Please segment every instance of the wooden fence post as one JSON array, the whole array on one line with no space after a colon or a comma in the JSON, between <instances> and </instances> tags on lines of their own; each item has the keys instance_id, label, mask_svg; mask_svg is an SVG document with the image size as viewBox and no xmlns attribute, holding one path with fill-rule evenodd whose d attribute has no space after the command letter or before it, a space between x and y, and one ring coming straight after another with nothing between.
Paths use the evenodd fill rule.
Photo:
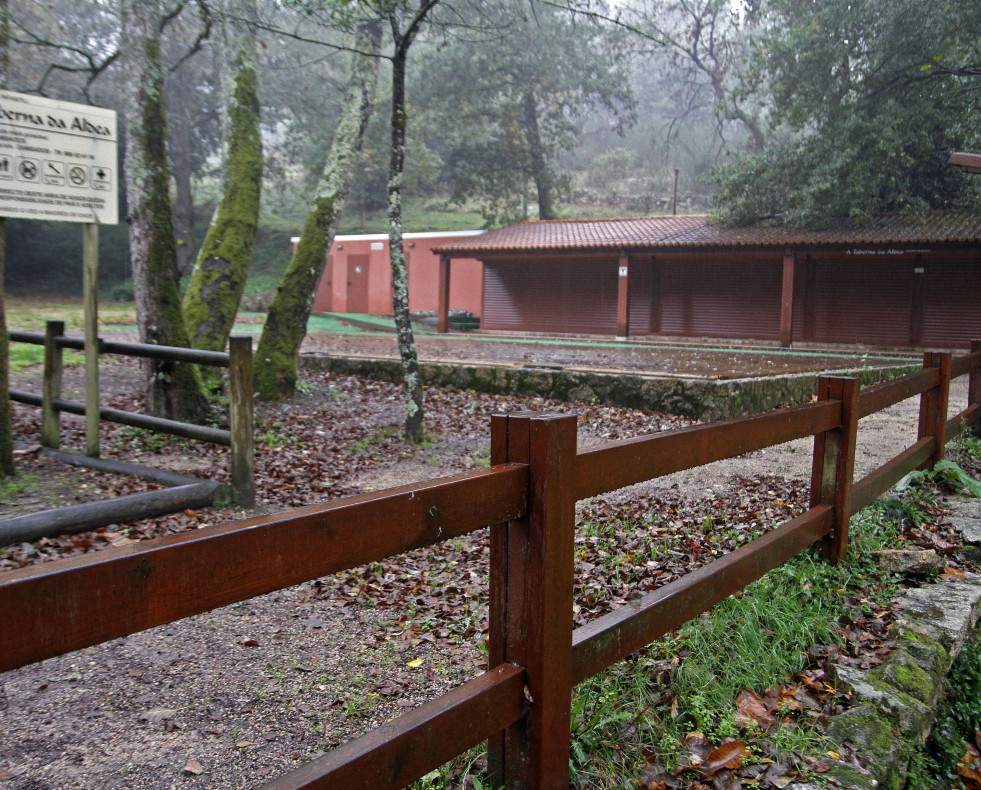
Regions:
<instances>
[{"instance_id":1,"label":"wooden fence post","mask_svg":"<svg viewBox=\"0 0 981 790\"><path fill-rule=\"evenodd\" d=\"M54 407L53 401L61 398L63 359L63 350L54 340L64 334L65 323L59 320L47 320L45 327L44 362L43 367L41 442L42 446L58 449L60 442L60 414Z\"/></svg>"},{"instance_id":2,"label":"wooden fence post","mask_svg":"<svg viewBox=\"0 0 981 790\"><path fill-rule=\"evenodd\" d=\"M924 352L924 368L938 368L940 372L940 380L937 387L926 391L921 396L919 418L918 439L933 437L935 441L933 454L929 462L929 469L943 459L945 454L945 434L948 408L952 354L945 352Z\"/></svg>"},{"instance_id":3,"label":"wooden fence post","mask_svg":"<svg viewBox=\"0 0 981 790\"><path fill-rule=\"evenodd\" d=\"M977 367L970 372L969 377L968 406L972 406L976 404L981 404L981 367ZM981 339L976 339L972 341L970 350L972 355L981 352ZM974 430L976 434L981 430L981 420L975 423Z\"/></svg>"},{"instance_id":4,"label":"wooden fence post","mask_svg":"<svg viewBox=\"0 0 981 790\"><path fill-rule=\"evenodd\" d=\"M491 667L506 661L526 668L528 709L524 718L489 743L488 761L492 786L530 790L565 790L568 786L569 745L572 683L571 663L575 505L573 487L576 459L577 421L575 416L537 416L524 414L492 418L492 463L514 462L528 464L530 477L528 517L494 526L491 531L490 632L488 649Z\"/></svg>"},{"instance_id":5,"label":"wooden fence post","mask_svg":"<svg viewBox=\"0 0 981 790\"><path fill-rule=\"evenodd\" d=\"M253 369L252 336L232 336L229 341L229 376L231 455L231 477L236 503L244 507L253 507L255 503L254 458Z\"/></svg>"},{"instance_id":6,"label":"wooden fence post","mask_svg":"<svg viewBox=\"0 0 981 790\"><path fill-rule=\"evenodd\" d=\"M811 484L810 507L825 504L832 506L832 520L831 531L824 541L825 554L833 564L838 564L847 553L849 526L851 514L850 496L853 479L858 417L857 409L860 386L858 379L839 377L820 377L818 385L818 401L841 400L841 418L839 427L815 436Z\"/></svg>"}]
</instances>

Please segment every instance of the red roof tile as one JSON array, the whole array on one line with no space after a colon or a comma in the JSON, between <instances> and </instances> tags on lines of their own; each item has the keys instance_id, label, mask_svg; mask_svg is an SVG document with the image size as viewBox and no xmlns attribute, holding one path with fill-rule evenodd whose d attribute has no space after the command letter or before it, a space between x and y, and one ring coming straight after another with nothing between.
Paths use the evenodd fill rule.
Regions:
<instances>
[{"instance_id":1,"label":"red roof tile","mask_svg":"<svg viewBox=\"0 0 981 790\"><path fill-rule=\"evenodd\" d=\"M522 251L660 248L749 247L796 245L981 243L981 215L950 212L935 212L924 218L895 214L878 215L869 226L843 226L814 231L777 227L745 227L729 228L708 223L706 215L686 215L597 220L568 220L524 222L439 246L433 252L473 254Z\"/></svg>"}]
</instances>

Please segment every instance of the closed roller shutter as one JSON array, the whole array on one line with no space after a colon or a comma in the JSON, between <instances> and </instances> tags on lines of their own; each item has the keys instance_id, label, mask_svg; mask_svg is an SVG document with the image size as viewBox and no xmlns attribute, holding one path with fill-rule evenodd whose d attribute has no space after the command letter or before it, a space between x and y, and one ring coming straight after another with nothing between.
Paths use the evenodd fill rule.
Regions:
<instances>
[{"instance_id":1,"label":"closed roller shutter","mask_svg":"<svg viewBox=\"0 0 981 790\"><path fill-rule=\"evenodd\" d=\"M666 335L720 337L763 340L779 338L782 276L782 264L775 261L725 261L719 262L678 259L663 261L660 266L660 289L661 333Z\"/></svg>"},{"instance_id":2,"label":"closed roller shutter","mask_svg":"<svg viewBox=\"0 0 981 790\"><path fill-rule=\"evenodd\" d=\"M981 260L974 262L928 262L925 266L925 290L923 324L923 345L937 347L969 347L972 340L981 338Z\"/></svg>"},{"instance_id":3,"label":"closed roller shutter","mask_svg":"<svg viewBox=\"0 0 981 790\"><path fill-rule=\"evenodd\" d=\"M484 278L482 327L491 330L527 331L596 334L615 334L617 313L617 262L525 263L484 262Z\"/></svg>"},{"instance_id":4,"label":"closed roller shutter","mask_svg":"<svg viewBox=\"0 0 981 790\"><path fill-rule=\"evenodd\" d=\"M629 335L634 336L651 334L652 263L648 262L638 262L634 261L630 263L629 274L630 283L629 302Z\"/></svg>"},{"instance_id":5,"label":"closed roller shutter","mask_svg":"<svg viewBox=\"0 0 981 790\"><path fill-rule=\"evenodd\" d=\"M912 291L913 263L907 260L882 261L857 259L842 261L815 261L813 274L814 292L812 305L813 317L808 319L808 323L813 325L813 336L804 338L818 342L891 345L909 345L911 341Z\"/></svg>"}]
</instances>

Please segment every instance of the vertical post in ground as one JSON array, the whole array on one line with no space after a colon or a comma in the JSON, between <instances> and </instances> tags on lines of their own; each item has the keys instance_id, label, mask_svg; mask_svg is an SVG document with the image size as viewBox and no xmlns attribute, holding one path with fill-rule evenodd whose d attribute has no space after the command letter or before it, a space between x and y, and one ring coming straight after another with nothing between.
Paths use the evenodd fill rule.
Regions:
<instances>
[{"instance_id":1,"label":"vertical post in ground","mask_svg":"<svg viewBox=\"0 0 981 790\"><path fill-rule=\"evenodd\" d=\"M528 516L491 528L491 603L489 657L491 667L505 661L526 667L528 708L526 716L488 744L492 787L566 790L568 783L571 681L572 605L575 516L575 502L572 488L576 456L576 416L536 416L524 415L496 416L492 421L492 462L528 463L530 479Z\"/></svg>"},{"instance_id":2,"label":"vertical post in ground","mask_svg":"<svg viewBox=\"0 0 981 790\"><path fill-rule=\"evenodd\" d=\"M837 564L844 558L847 551L851 510L850 498L853 479L857 436L859 383L858 379L839 377L820 377L818 385L818 401L841 401L841 414L839 426L816 436L813 459L810 502L812 507L822 504L830 505L832 509L831 531L824 541L824 552L832 564Z\"/></svg>"},{"instance_id":3,"label":"vertical post in ground","mask_svg":"<svg viewBox=\"0 0 981 790\"><path fill-rule=\"evenodd\" d=\"M981 366L973 368L969 374L968 406L981 405ZM981 339L974 339L971 344L971 354L973 355L981 353ZM975 423L975 431L976 433L981 421Z\"/></svg>"},{"instance_id":4,"label":"vertical post in ground","mask_svg":"<svg viewBox=\"0 0 981 790\"><path fill-rule=\"evenodd\" d=\"M232 336L229 342L229 378L231 445L231 477L236 503L244 507L253 507L255 503L254 458L253 367L252 340L251 336Z\"/></svg>"},{"instance_id":5,"label":"vertical post in ground","mask_svg":"<svg viewBox=\"0 0 981 790\"><path fill-rule=\"evenodd\" d=\"M83 279L85 359L85 387L86 455L90 457L98 457L100 453L99 434L100 403L99 388L99 354L97 292L98 286L98 225L94 223L86 223L83 227Z\"/></svg>"},{"instance_id":6,"label":"vertical post in ground","mask_svg":"<svg viewBox=\"0 0 981 790\"><path fill-rule=\"evenodd\" d=\"M45 328L45 336L42 393L42 409L41 442L42 446L57 449L60 443L60 413L55 409L53 401L61 397L62 375L63 366L62 362L63 350L55 341L64 334L65 322L58 320L47 320Z\"/></svg>"},{"instance_id":7,"label":"vertical post in ground","mask_svg":"<svg viewBox=\"0 0 981 790\"><path fill-rule=\"evenodd\" d=\"M951 358L951 354L946 352L924 352L924 368L937 368L939 372L939 381L937 386L921 394L919 418L918 439L933 437L935 441L932 457L929 462L929 469L945 457L945 436L949 397Z\"/></svg>"},{"instance_id":8,"label":"vertical post in ground","mask_svg":"<svg viewBox=\"0 0 981 790\"><path fill-rule=\"evenodd\" d=\"M448 255L442 254L439 258L438 281L437 329L437 333L449 333L450 266L452 261Z\"/></svg>"}]
</instances>

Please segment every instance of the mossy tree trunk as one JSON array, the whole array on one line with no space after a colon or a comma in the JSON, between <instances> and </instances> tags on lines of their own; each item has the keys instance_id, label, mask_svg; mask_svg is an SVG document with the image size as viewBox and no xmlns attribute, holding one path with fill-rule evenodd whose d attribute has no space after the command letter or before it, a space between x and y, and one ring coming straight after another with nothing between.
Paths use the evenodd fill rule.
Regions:
<instances>
[{"instance_id":1,"label":"mossy tree trunk","mask_svg":"<svg viewBox=\"0 0 981 790\"><path fill-rule=\"evenodd\" d=\"M355 55L340 118L326 163L294 254L271 304L255 356L254 386L259 397L268 400L287 399L295 394L297 378L297 359L314 299L316 286L326 263L326 258L336 230L336 221L350 186L351 177L363 144L365 130L373 107L381 39L381 22L373 21L360 26L354 46Z\"/></svg>"},{"instance_id":2,"label":"mossy tree trunk","mask_svg":"<svg viewBox=\"0 0 981 790\"><path fill-rule=\"evenodd\" d=\"M404 381L405 436L408 441L420 443L424 436L424 415L423 390L416 347L410 319L408 277L403 244L402 213L402 190L408 110L406 104L406 69L409 50L422 24L438 0L424 0L403 29L400 17L394 11L389 18L394 47L392 67L391 155L388 182L388 232L393 288L393 311Z\"/></svg>"},{"instance_id":3,"label":"mossy tree trunk","mask_svg":"<svg viewBox=\"0 0 981 790\"><path fill-rule=\"evenodd\" d=\"M170 179L166 147L166 122L159 34L161 17L160 0L125 0L122 4L122 34L124 65L128 80L126 122L127 145L125 167L131 260L140 342L185 347L189 345L182 315L170 194ZM149 359L146 364L146 409L155 415L179 419L199 418L206 410L207 398L196 366Z\"/></svg>"},{"instance_id":4,"label":"mossy tree trunk","mask_svg":"<svg viewBox=\"0 0 981 790\"><path fill-rule=\"evenodd\" d=\"M263 163L260 130L260 112L257 85L254 21L256 17L256 0L226 0L222 25L220 78L222 87L223 178L223 194L193 269L191 279L183 299L183 314L191 344L196 348L219 351L225 349L245 286L255 240L259 213Z\"/></svg>"},{"instance_id":5,"label":"mossy tree trunk","mask_svg":"<svg viewBox=\"0 0 981 790\"><path fill-rule=\"evenodd\" d=\"M3 289L5 262L5 220L0 216L0 345L2 349L0 353L0 475L5 476L13 475L15 471L14 461L10 403L8 396L9 382L9 347L3 299ZM6 88L9 65L9 48L10 36L8 0L0 0L0 87Z\"/></svg>"}]
</instances>

